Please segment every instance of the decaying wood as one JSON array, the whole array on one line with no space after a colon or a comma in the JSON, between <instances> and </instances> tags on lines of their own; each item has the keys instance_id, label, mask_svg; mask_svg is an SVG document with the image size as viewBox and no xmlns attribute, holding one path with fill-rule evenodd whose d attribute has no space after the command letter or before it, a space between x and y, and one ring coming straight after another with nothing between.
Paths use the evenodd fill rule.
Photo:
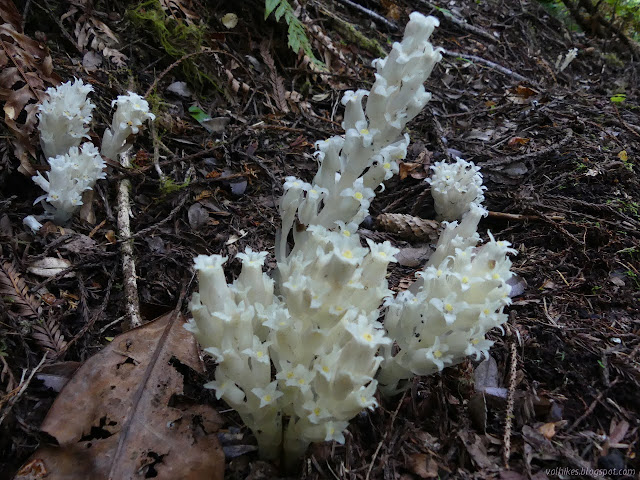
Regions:
<instances>
[{"instance_id":1,"label":"decaying wood","mask_svg":"<svg viewBox=\"0 0 640 480\"><path fill-rule=\"evenodd\" d=\"M130 239L131 235L130 219L132 215L130 204L130 197L131 183L128 178L123 178L118 185L118 192L117 203L118 209L117 218L119 237L129 239L121 243L122 263L123 280L126 303L125 307L130 328L134 328L142 325L142 319L140 313L134 252L133 247L133 239ZM130 167L130 155L126 152L120 155L120 162L122 166L126 168Z\"/></svg>"}]
</instances>

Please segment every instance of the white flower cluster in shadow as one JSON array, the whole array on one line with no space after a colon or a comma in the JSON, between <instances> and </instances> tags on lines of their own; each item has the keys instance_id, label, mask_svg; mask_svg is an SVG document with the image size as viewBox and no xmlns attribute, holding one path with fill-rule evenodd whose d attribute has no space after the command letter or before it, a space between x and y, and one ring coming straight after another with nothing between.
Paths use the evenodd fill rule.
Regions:
<instances>
[{"instance_id":1,"label":"white flower cluster in shadow","mask_svg":"<svg viewBox=\"0 0 640 480\"><path fill-rule=\"evenodd\" d=\"M94 87L77 78L73 83L69 81L46 91L47 97L39 107L39 130L42 149L51 169L44 174L39 172L32 180L48 194L39 197L34 203L44 201L45 214L38 218L43 219L50 219L59 224L68 221L83 204L82 197L84 191L93 189L97 180L105 177L104 169L106 164L102 156L117 160L118 156L128 148L126 141L131 134L136 134L144 122L156 118L149 111L148 103L140 96L131 92L113 101L112 106L117 104L111 127L104 132L101 151L90 142L80 143L85 139L90 138L88 134L94 105L87 97ZM35 216L27 216L23 222L36 232L42 225Z\"/></svg>"}]
</instances>

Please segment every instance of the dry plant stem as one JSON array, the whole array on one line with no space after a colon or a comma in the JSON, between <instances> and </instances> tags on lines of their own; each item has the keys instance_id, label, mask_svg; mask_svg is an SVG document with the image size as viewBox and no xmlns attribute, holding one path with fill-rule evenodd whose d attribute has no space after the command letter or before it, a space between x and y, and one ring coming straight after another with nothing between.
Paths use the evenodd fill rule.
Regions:
<instances>
[{"instance_id":1,"label":"dry plant stem","mask_svg":"<svg viewBox=\"0 0 640 480\"><path fill-rule=\"evenodd\" d=\"M466 54L443 49L443 53L448 56L453 57L459 57L479 63L498 71L504 74L512 77L517 80L521 82L526 82L532 85L536 85L537 83L511 70L496 63L474 55Z\"/></svg>"},{"instance_id":2,"label":"dry plant stem","mask_svg":"<svg viewBox=\"0 0 640 480\"><path fill-rule=\"evenodd\" d=\"M511 449L511 436L513 415L516 379L517 367L517 357L516 340L515 335L511 331L511 327L507 326L509 332L510 366L510 371L508 388L507 405L505 417L505 426L503 438L503 460L505 468L509 468L509 461Z\"/></svg>"},{"instance_id":3,"label":"dry plant stem","mask_svg":"<svg viewBox=\"0 0 640 480\"><path fill-rule=\"evenodd\" d=\"M8 393L5 398L10 397L7 403L7 407L0 418L0 426L4 420L11 410L13 406L19 399L24 393L28 387L31 381L37 372L44 363L47 358L48 352L45 353L38 365L33 369L28 378L24 381L13 391ZM12 396L13 392L17 390L17 392Z\"/></svg>"},{"instance_id":4,"label":"dry plant stem","mask_svg":"<svg viewBox=\"0 0 640 480\"><path fill-rule=\"evenodd\" d=\"M133 238L121 243L122 263L124 290L126 302L126 312L128 319L128 328L135 328L142 325L139 303L133 247ZM131 183L129 179L125 178L120 181L118 188L117 204L118 208L117 220L119 237L128 239L131 235L130 221L131 213L129 193L131 188ZM122 166L126 168L130 167L130 159L128 151L120 155L120 162Z\"/></svg>"},{"instance_id":5,"label":"dry plant stem","mask_svg":"<svg viewBox=\"0 0 640 480\"><path fill-rule=\"evenodd\" d=\"M464 20L457 17L449 13L450 14L442 14L441 18L444 18L445 20L450 22L462 29L468 32L479 36L483 38L492 42L498 41L498 38L495 37L488 32L476 26L472 25L468 23ZM435 10L441 11L431 2L426 0L418 0L423 4Z\"/></svg>"},{"instance_id":6,"label":"dry plant stem","mask_svg":"<svg viewBox=\"0 0 640 480\"><path fill-rule=\"evenodd\" d=\"M388 20L384 17L370 10L365 7L350 0L339 0L340 2L358 10L363 13L369 16L373 20L377 22L381 23L394 31L398 30L398 26L394 23Z\"/></svg>"}]
</instances>

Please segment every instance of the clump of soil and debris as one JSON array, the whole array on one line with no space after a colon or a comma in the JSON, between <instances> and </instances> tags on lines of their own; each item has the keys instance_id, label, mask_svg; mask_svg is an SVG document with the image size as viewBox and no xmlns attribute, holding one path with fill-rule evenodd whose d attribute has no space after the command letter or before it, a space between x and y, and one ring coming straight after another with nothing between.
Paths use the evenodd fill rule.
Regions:
<instances>
[{"instance_id":1,"label":"clump of soil and debris","mask_svg":"<svg viewBox=\"0 0 640 480\"><path fill-rule=\"evenodd\" d=\"M434 161L462 157L483 167L488 215L479 228L512 243L519 253L513 258L518 284L504 336L496 332L490 358L481 365L471 360L427 378L418 378L404 394L353 420L344 445L316 444L308 453L299 478L502 478L602 477L633 478L640 472L640 185L639 46L631 37L603 22L596 35L568 13L562 16L537 1L503 2L364 0L357 2L311 0L292 4L315 58L291 52L286 20L264 19L265 5L260 1L200 3L196 0L127 2L16 2L14 14L2 21L19 24L24 36L49 49L53 71L34 66L43 88L76 77L94 85L95 116L90 137L97 143L111 116L110 101L129 90L145 95L158 120L135 140L129 169L110 162L108 176L95 189L92 206L63 228L48 222L36 235L22 225L22 218L42 211L31 203L42 193L29 177L29 154L39 156L32 114L4 123L0 147L0 478L11 478L38 448L53 441L39 429L57 394L76 369L129 327L115 208L118 182L130 180L131 228L141 315L146 322L177 309L187 314L185 299L193 292L193 257L206 252L232 257L247 246L272 252L278 222L277 201L288 174L309 180L316 171L313 142L341 133L341 95L346 89L369 88L373 78L371 62L399 38L413 8L441 19L432 42L444 48L444 57L425 86L434 96L422 114L408 126L412 142L407 159L373 204L363 234L377 240L388 239L403 250L404 260L390 271L393 289L406 289L433 240L380 220L382 214L405 214L400 223L435 218L426 178ZM278 466L258 460L254 439L231 410L202 387L214 368L199 375L179 362L185 388L176 402L212 405L221 415L219 435L226 455L225 478L279 478ZM49 258L65 260L43 275L32 268ZM109 426L101 423L86 438L108 438ZM163 466L156 454L144 476L155 476ZM578 48L577 57L561 70L564 59L571 48Z\"/></svg>"}]
</instances>

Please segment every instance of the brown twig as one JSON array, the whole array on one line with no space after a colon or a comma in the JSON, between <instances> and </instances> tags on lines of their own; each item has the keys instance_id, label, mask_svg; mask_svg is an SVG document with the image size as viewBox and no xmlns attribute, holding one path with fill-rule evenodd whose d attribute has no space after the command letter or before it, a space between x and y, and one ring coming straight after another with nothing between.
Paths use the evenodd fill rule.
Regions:
<instances>
[{"instance_id":1,"label":"brown twig","mask_svg":"<svg viewBox=\"0 0 640 480\"><path fill-rule=\"evenodd\" d=\"M536 82L494 62L475 55L466 54L448 50L443 48L442 52L446 55L452 57L458 57L476 62L484 65L490 68L513 78L521 82L525 82L535 86Z\"/></svg>"},{"instance_id":2,"label":"brown twig","mask_svg":"<svg viewBox=\"0 0 640 480\"><path fill-rule=\"evenodd\" d=\"M389 428L385 434L383 438L379 443L373 455L368 468L365 480L369 480L371 472L374 466L375 461L382 447L386 442L393 428L393 425L406 396L408 390L405 390L392 416Z\"/></svg>"},{"instance_id":3,"label":"brown twig","mask_svg":"<svg viewBox=\"0 0 640 480\"><path fill-rule=\"evenodd\" d=\"M507 325L510 355L510 370L505 418L505 425L503 437L503 460L505 468L509 469L509 462L511 450L511 436L513 416L515 393L517 366L518 360L516 344L516 340L511 330L511 326Z\"/></svg>"},{"instance_id":4,"label":"brown twig","mask_svg":"<svg viewBox=\"0 0 640 480\"><path fill-rule=\"evenodd\" d=\"M598 393L596 397L586 410L565 432L567 434L571 433L572 431L594 411L597 405L602 399L604 395L608 392L608 388ZM614 386L617 383L618 379L616 379L611 383L609 388Z\"/></svg>"},{"instance_id":5,"label":"brown twig","mask_svg":"<svg viewBox=\"0 0 640 480\"><path fill-rule=\"evenodd\" d=\"M19 399L25 392L30 383L37 372L44 363L47 358L48 352L45 352L41 360L37 366L33 369L28 378L24 381L15 389L7 394L4 398L0 400L0 409L5 402L8 404L5 410L0 418L0 426L4 420L11 410L15 404Z\"/></svg>"},{"instance_id":6,"label":"brown twig","mask_svg":"<svg viewBox=\"0 0 640 480\"><path fill-rule=\"evenodd\" d=\"M490 33L476 26L470 24L464 20L455 16L449 12L445 12L432 3L426 0L418 0L423 4L440 13L445 20L470 33L481 37L488 41L495 42L499 40Z\"/></svg>"}]
</instances>

